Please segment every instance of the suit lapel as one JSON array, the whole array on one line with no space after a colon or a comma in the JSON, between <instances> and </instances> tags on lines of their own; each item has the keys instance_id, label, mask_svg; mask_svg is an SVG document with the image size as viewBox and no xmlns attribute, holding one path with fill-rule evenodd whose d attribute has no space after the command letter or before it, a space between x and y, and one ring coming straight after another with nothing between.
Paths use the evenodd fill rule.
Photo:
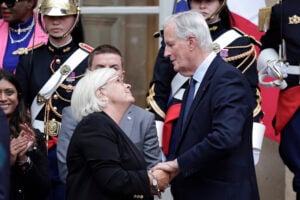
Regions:
<instances>
[{"instance_id":1,"label":"suit lapel","mask_svg":"<svg viewBox=\"0 0 300 200\"><path fill-rule=\"evenodd\" d=\"M131 135L133 131L133 124L135 119L134 118L133 112L134 108L133 105L131 105L126 112L122 119L120 123L120 126L122 129L126 134L130 139L131 137Z\"/></svg>"},{"instance_id":2,"label":"suit lapel","mask_svg":"<svg viewBox=\"0 0 300 200\"><path fill-rule=\"evenodd\" d=\"M183 123L183 112L180 113L180 118L178 122L179 124L178 128L179 126L180 135L178 139L176 147L176 151L177 151L185 134L186 130L189 125L191 121L192 115L193 117L194 112L196 112L197 108L200 104L201 101L209 87L210 83L211 80L217 68L219 60L217 55L216 58L213 60L208 69L198 89L195 97L190 108L190 110L187 116L185 123ZM186 100L187 96L185 93L183 101L184 107L185 107ZM183 111L184 108L181 110Z\"/></svg>"}]
</instances>

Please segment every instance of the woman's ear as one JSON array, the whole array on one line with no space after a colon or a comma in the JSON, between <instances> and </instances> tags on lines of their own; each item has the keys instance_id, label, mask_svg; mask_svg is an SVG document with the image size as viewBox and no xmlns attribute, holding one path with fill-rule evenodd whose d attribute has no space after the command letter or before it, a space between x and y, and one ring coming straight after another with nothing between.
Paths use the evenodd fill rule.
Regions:
<instances>
[{"instance_id":1,"label":"woman's ear","mask_svg":"<svg viewBox=\"0 0 300 200\"><path fill-rule=\"evenodd\" d=\"M102 89L97 89L96 93L96 97L99 98L100 98L104 95L103 94L101 90Z\"/></svg>"},{"instance_id":2,"label":"woman's ear","mask_svg":"<svg viewBox=\"0 0 300 200\"><path fill-rule=\"evenodd\" d=\"M96 96L100 101L104 102L108 102L108 97L103 93L101 89L98 89L96 92Z\"/></svg>"}]
</instances>

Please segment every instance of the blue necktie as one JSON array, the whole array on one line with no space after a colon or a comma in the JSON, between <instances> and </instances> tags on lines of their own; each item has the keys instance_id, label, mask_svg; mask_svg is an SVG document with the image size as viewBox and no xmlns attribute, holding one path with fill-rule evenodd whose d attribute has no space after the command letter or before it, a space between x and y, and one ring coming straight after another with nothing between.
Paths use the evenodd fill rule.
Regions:
<instances>
[{"instance_id":1,"label":"blue necktie","mask_svg":"<svg viewBox=\"0 0 300 200\"><path fill-rule=\"evenodd\" d=\"M197 81L192 78L191 77L190 84L188 94L187 100L186 101L186 105L185 105L183 122L185 122L187 116L189 111L194 98L195 88L195 84L196 86Z\"/></svg>"}]
</instances>

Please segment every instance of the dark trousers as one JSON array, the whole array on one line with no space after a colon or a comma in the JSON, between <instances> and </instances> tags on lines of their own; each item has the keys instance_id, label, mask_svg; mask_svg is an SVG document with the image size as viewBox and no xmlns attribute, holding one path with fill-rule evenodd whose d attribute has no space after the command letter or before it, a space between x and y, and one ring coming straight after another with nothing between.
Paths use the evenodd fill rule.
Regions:
<instances>
[{"instance_id":1,"label":"dark trousers","mask_svg":"<svg viewBox=\"0 0 300 200\"><path fill-rule=\"evenodd\" d=\"M292 171L294 175L293 182L293 188L297 193L297 200L300 200L300 146L300 127L299 129L300 121L300 109L299 109L285 127L281 132L281 139L280 143L279 148L280 155L283 161L291 171Z\"/></svg>"},{"instance_id":2,"label":"dark trousers","mask_svg":"<svg viewBox=\"0 0 300 200\"><path fill-rule=\"evenodd\" d=\"M48 150L49 172L49 174L51 181L51 190L47 200L65 200L65 186L60 179L58 169L57 159L56 150L56 146L55 146Z\"/></svg>"}]
</instances>

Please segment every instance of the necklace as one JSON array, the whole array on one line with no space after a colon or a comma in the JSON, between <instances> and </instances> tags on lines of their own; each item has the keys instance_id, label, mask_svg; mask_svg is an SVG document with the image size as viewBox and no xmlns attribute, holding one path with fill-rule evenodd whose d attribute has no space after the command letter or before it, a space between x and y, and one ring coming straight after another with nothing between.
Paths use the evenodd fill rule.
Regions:
<instances>
[{"instance_id":1,"label":"necklace","mask_svg":"<svg viewBox=\"0 0 300 200\"><path fill-rule=\"evenodd\" d=\"M28 31L32 29L35 23L34 24L34 20L33 19L31 25L27 26L29 27L24 28L20 28L20 24L18 24L18 29L15 29L11 27L9 27L10 31L17 33L18 33L19 36L20 34L20 33Z\"/></svg>"},{"instance_id":2,"label":"necklace","mask_svg":"<svg viewBox=\"0 0 300 200\"><path fill-rule=\"evenodd\" d=\"M32 31L28 31L24 37L18 40L14 40L11 35L11 33L9 30L9 37L12 44L16 43L20 43L27 39L31 32Z\"/></svg>"}]
</instances>

